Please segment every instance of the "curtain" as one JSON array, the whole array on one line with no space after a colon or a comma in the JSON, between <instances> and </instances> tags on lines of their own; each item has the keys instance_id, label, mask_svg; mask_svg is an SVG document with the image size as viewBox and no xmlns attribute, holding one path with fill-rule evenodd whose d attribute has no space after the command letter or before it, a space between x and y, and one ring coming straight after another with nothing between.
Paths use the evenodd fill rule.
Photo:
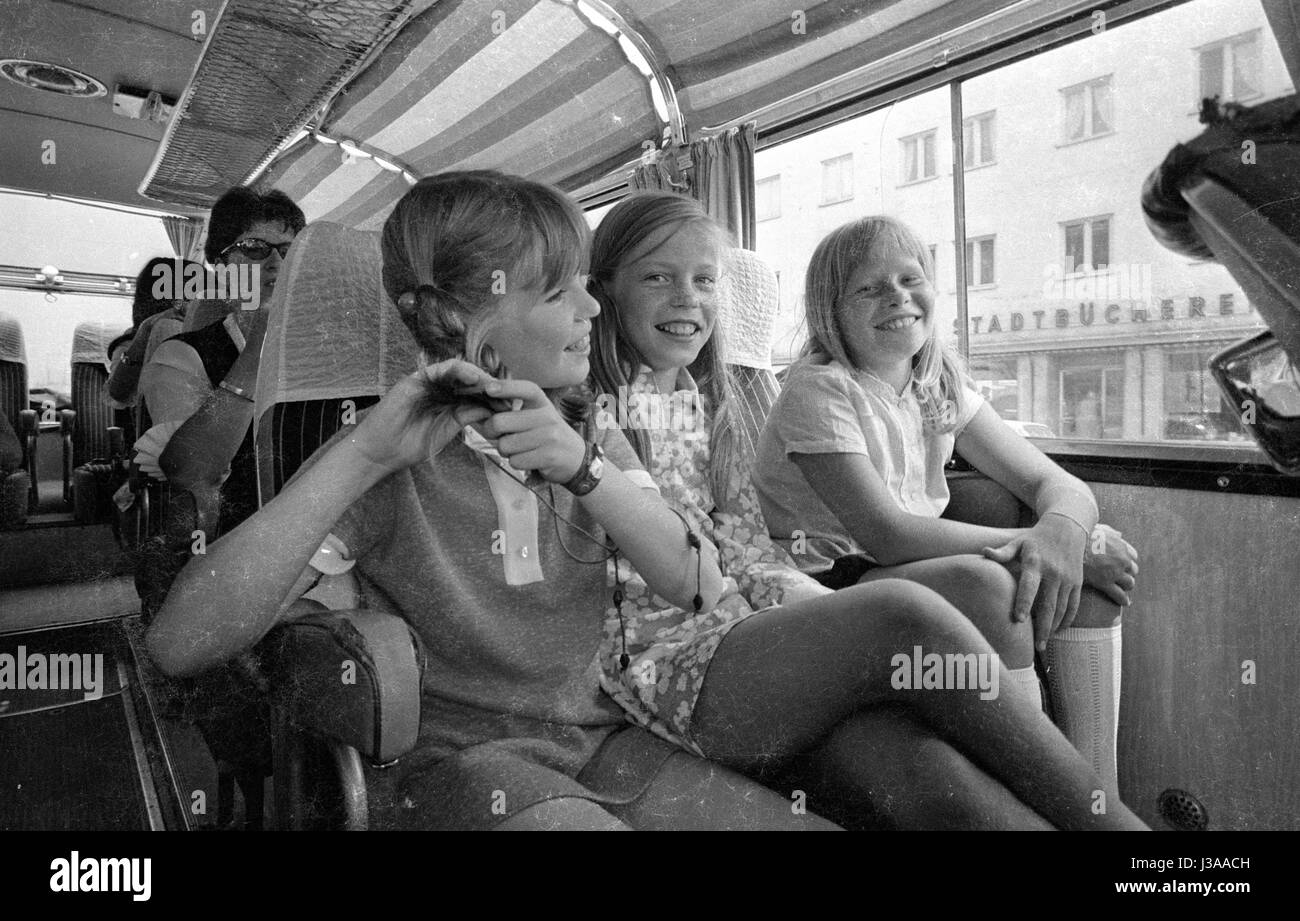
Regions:
<instances>
[{"instance_id":1,"label":"curtain","mask_svg":"<svg viewBox=\"0 0 1300 921\"><path fill-rule=\"evenodd\" d=\"M740 247L753 251L756 242L754 150L755 146L755 123L751 122L718 135L691 142L690 149L692 164L692 194L712 217L733 234Z\"/></svg>"},{"instance_id":2,"label":"curtain","mask_svg":"<svg viewBox=\"0 0 1300 921\"><path fill-rule=\"evenodd\" d=\"M718 135L692 142L686 149L678 148L658 153L652 161L639 163L633 170L630 184L634 190L665 190L686 193L701 203L707 213L732 233L741 248L752 250L756 242L754 171L755 123L751 122ZM690 171L684 174L679 164L679 154L689 151Z\"/></svg>"},{"instance_id":3,"label":"curtain","mask_svg":"<svg viewBox=\"0 0 1300 921\"><path fill-rule=\"evenodd\" d=\"M168 237L177 256L183 259L192 259L199 243L202 229L202 221L198 219L172 216L164 216L162 220Z\"/></svg>"}]
</instances>

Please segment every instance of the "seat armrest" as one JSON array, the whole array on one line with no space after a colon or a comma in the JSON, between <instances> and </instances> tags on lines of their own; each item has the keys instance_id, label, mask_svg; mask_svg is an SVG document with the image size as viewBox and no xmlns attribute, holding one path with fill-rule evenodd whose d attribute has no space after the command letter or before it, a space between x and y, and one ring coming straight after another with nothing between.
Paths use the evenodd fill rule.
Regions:
<instances>
[{"instance_id":1,"label":"seat armrest","mask_svg":"<svg viewBox=\"0 0 1300 921\"><path fill-rule=\"evenodd\" d=\"M414 747L418 735L423 659L410 626L396 616L368 610L329 611L317 602L299 601L299 609L309 612L276 628L263 656L271 679L273 707L296 729L331 738L353 747L375 764L391 763Z\"/></svg>"},{"instance_id":2,"label":"seat armrest","mask_svg":"<svg viewBox=\"0 0 1300 921\"><path fill-rule=\"evenodd\" d=\"M1027 527L1034 522L1033 512L1005 487L981 473L973 471L947 471L947 482L951 497L942 517L949 520L988 527L1007 528Z\"/></svg>"}]
</instances>

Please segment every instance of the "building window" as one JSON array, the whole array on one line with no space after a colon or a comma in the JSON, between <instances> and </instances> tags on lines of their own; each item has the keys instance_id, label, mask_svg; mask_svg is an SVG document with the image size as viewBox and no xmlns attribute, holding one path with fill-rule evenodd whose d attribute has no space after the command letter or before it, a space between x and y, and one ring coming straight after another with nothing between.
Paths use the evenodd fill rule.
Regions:
<instances>
[{"instance_id":1,"label":"building window","mask_svg":"<svg viewBox=\"0 0 1300 921\"><path fill-rule=\"evenodd\" d=\"M1080 273L1105 270L1110 264L1110 217L1097 217L1063 224L1065 246L1064 265L1066 274Z\"/></svg>"},{"instance_id":2,"label":"building window","mask_svg":"<svg viewBox=\"0 0 1300 921\"><path fill-rule=\"evenodd\" d=\"M1069 438L1092 439L1117 439L1123 437L1124 387L1123 366L1117 361L1102 367L1079 367L1059 370L1061 436Z\"/></svg>"},{"instance_id":3,"label":"building window","mask_svg":"<svg viewBox=\"0 0 1300 921\"><path fill-rule=\"evenodd\" d=\"M966 169L991 164L995 161L994 131L995 113L991 111L963 120L963 138L964 164Z\"/></svg>"},{"instance_id":4,"label":"building window","mask_svg":"<svg viewBox=\"0 0 1300 921\"><path fill-rule=\"evenodd\" d=\"M990 236L966 239L967 287L989 286L995 284L995 236Z\"/></svg>"},{"instance_id":5,"label":"building window","mask_svg":"<svg viewBox=\"0 0 1300 921\"><path fill-rule=\"evenodd\" d=\"M756 221L765 221L781 217L780 196L780 176L776 175L759 180L756 184Z\"/></svg>"},{"instance_id":6,"label":"building window","mask_svg":"<svg viewBox=\"0 0 1300 921\"><path fill-rule=\"evenodd\" d=\"M1261 95L1261 62L1259 32L1252 32L1212 44L1198 49L1199 95L1197 106L1202 99L1218 96L1221 101L1242 101Z\"/></svg>"},{"instance_id":7,"label":"building window","mask_svg":"<svg viewBox=\"0 0 1300 921\"><path fill-rule=\"evenodd\" d=\"M922 181L936 176L936 160L935 156L936 130L931 130L900 139L902 184Z\"/></svg>"},{"instance_id":8,"label":"building window","mask_svg":"<svg viewBox=\"0 0 1300 921\"><path fill-rule=\"evenodd\" d=\"M1108 76L1072 86L1062 90L1064 123L1064 138L1066 144L1113 132L1111 80Z\"/></svg>"},{"instance_id":9,"label":"building window","mask_svg":"<svg viewBox=\"0 0 1300 921\"><path fill-rule=\"evenodd\" d=\"M822 196L821 205L832 204L853 199L853 154L846 154L822 162Z\"/></svg>"}]
</instances>

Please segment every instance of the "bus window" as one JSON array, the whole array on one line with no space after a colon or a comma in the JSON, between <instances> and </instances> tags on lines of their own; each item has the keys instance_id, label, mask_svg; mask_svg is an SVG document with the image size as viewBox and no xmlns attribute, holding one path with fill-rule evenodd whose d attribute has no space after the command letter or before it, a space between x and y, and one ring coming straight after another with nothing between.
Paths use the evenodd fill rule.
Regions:
<instances>
[{"instance_id":1,"label":"bus window","mask_svg":"<svg viewBox=\"0 0 1300 921\"><path fill-rule=\"evenodd\" d=\"M48 290L17 290L10 288L0 291L0 312L16 318L23 330L28 366L28 387L44 399L51 394L70 395L72 335L79 322L96 321L126 330L132 322L130 285L149 258L172 253L172 246L158 216L117 209L88 207L79 203L18 194L0 194L0 205L7 219L0 223L0 249L10 267L39 270L51 266L62 273L92 273L122 281L123 295L84 294L53 287Z\"/></svg>"},{"instance_id":2,"label":"bus window","mask_svg":"<svg viewBox=\"0 0 1300 921\"><path fill-rule=\"evenodd\" d=\"M1063 438L1148 442L1179 441L1249 443L1207 370L1213 353L1262 329L1263 323L1229 273L1219 265L1194 263L1161 247L1146 227L1137 197L1142 181L1172 146L1201 132L1196 117L1203 94L1258 102L1293 92L1279 51L1258 0L1195 0L968 79L961 84L963 113L991 113L997 121L993 162L988 168L967 171L965 179L967 238L994 231L998 239L995 286L971 286L967 305L971 370L1004 418L1041 425Z\"/></svg>"}]
</instances>

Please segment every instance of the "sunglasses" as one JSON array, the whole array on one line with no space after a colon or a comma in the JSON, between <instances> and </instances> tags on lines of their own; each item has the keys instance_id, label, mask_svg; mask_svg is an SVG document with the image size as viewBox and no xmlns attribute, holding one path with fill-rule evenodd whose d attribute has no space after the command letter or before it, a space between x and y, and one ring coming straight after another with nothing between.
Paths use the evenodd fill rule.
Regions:
<instances>
[{"instance_id":1,"label":"sunglasses","mask_svg":"<svg viewBox=\"0 0 1300 921\"><path fill-rule=\"evenodd\" d=\"M259 238L248 238L231 244L220 252L223 256L234 250L238 250L249 259L256 262L261 262L268 258L273 250L279 253L282 260L286 257L287 252L293 241L276 244L272 244Z\"/></svg>"}]
</instances>

